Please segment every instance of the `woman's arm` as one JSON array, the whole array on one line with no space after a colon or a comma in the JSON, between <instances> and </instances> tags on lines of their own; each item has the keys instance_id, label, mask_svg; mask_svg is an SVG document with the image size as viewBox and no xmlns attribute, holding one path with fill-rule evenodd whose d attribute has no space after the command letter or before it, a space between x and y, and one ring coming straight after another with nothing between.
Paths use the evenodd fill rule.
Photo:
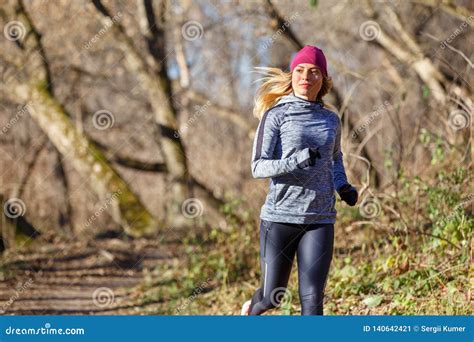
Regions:
<instances>
[{"instance_id":1,"label":"woman's arm","mask_svg":"<svg viewBox=\"0 0 474 342\"><path fill-rule=\"evenodd\" d=\"M254 178L265 178L274 177L286 174L300 168L303 168L310 158L309 147L297 152L288 158L278 159L273 159L274 150L279 137L280 123L279 114L270 108L263 116L259 124L254 140L251 167L252 174Z\"/></svg>"}]
</instances>

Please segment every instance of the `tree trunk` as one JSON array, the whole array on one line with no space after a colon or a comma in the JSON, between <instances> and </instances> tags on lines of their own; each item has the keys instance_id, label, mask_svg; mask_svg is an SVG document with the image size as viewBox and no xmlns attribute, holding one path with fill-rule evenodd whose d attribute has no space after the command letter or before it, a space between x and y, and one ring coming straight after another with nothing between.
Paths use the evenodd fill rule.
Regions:
<instances>
[{"instance_id":1,"label":"tree trunk","mask_svg":"<svg viewBox=\"0 0 474 342\"><path fill-rule=\"evenodd\" d=\"M101 152L84 135L79 133L70 120L65 110L61 105L48 91L42 83L32 83L24 85L19 85L14 88L17 97L24 101L29 101L30 114L35 121L62 155L69 160L77 171L89 180L91 187L103 202L110 205L113 219L130 235L137 237L156 232L159 225L121 177L112 169Z\"/></svg>"},{"instance_id":2,"label":"tree trunk","mask_svg":"<svg viewBox=\"0 0 474 342\"><path fill-rule=\"evenodd\" d=\"M171 195L171 200L168 204L167 215L169 223L181 223L180 218L184 218L181 212L181 205L188 196L188 187L189 179L185 149L178 131L178 124L176 112L171 101L171 83L167 75L166 62L165 40L163 27L164 21L165 2L160 2L160 18L156 21L151 1L144 1L144 12L147 17L149 31L146 37L149 42L150 52L155 59L159 61L155 67L150 66L146 58L139 53L133 43L133 39L126 33L125 27L118 22L112 22L113 31L125 54L127 62L130 68L136 75L143 87L148 93L149 100L154 113L154 120L158 130L157 142L161 148L168 172L168 189ZM106 7L98 0L93 0L94 5L103 16L103 20L109 25L113 17Z\"/></svg>"}]
</instances>

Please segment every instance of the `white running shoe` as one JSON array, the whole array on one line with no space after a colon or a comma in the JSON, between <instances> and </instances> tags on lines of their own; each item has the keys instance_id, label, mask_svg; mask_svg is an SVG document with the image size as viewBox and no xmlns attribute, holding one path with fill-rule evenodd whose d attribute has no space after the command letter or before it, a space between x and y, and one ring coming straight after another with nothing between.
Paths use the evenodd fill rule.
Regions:
<instances>
[{"instance_id":1,"label":"white running shoe","mask_svg":"<svg viewBox=\"0 0 474 342\"><path fill-rule=\"evenodd\" d=\"M246 301L242 306L241 313L241 315L249 315L249 311L251 302L251 300Z\"/></svg>"}]
</instances>

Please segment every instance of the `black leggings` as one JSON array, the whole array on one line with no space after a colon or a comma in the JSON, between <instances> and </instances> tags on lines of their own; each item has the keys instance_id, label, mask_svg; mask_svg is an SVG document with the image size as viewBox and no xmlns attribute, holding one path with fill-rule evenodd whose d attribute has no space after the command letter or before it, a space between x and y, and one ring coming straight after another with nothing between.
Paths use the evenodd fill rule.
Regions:
<instances>
[{"instance_id":1,"label":"black leggings","mask_svg":"<svg viewBox=\"0 0 474 342\"><path fill-rule=\"evenodd\" d=\"M256 291L252 297L250 308L250 315L259 315L270 309L279 305L286 300L290 300L289 291L286 290L295 254L297 254L299 293L302 315L323 315L323 308L324 290L333 254L334 224L302 224L280 223L261 220L260 233L262 286Z\"/></svg>"}]
</instances>

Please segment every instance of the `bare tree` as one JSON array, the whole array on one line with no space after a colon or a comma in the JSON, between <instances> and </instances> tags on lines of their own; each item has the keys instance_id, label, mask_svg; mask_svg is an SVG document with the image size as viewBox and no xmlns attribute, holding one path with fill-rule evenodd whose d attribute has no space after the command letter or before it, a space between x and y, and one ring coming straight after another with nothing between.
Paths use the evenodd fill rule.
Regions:
<instances>
[{"instance_id":1,"label":"bare tree","mask_svg":"<svg viewBox=\"0 0 474 342\"><path fill-rule=\"evenodd\" d=\"M16 83L13 88L14 97L18 102L30 104L28 108L31 116L65 159L69 160L78 172L89 180L89 184L102 201L111 201L113 219L129 234L133 236L141 236L145 234L155 233L160 226L160 222L152 216L125 182L109 164L102 153L84 134L79 132L69 118L70 116L65 108L54 95L52 78L48 58L41 40L41 34L34 25L22 1L20 0L16 9L18 16L26 26L28 33L20 47L29 60L32 67L29 73L28 78Z\"/></svg>"}]
</instances>

